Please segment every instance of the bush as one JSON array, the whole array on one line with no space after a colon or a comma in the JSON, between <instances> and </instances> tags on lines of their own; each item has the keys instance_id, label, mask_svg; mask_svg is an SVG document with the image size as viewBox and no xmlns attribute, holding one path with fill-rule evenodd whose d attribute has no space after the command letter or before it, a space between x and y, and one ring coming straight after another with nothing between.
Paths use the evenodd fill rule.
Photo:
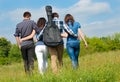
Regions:
<instances>
[{"instance_id":1,"label":"bush","mask_svg":"<svg viewBox=\"0 0 120 82\"><path fill-rule=\"evenodd\" d=\"M0 57L0 65L5 65L9 64L9 59L6 57Z\"/></svg>"},{"instance_id":2,"label":"bush","mask_svg":"<svg viewBox=\"0 0 120 82\"><path fill-rule=\"evenodd\" d=\"M0 40L0 65L4 65L9 63L8 57L8 53L11 47L11 45L10 41L6 41L8 40L3 37L1 37Z\"/></svg>"},{"instance_id":3,"label":"bush","mask_svg":"<svg viewBox=\"0 0 120 82\"><path fill-rule=\"evenodd\" d=\"M19 48L16 44L13 44L9 52L9 56L7 57L9 57L9 61L12 62L20 62L22 58L21 56L21 52Z\"/></svg>"},{"instance_id":4,"label":"bush","mask_svg":"<svg viewBox=\"0 0 120 82\"><path fill-rule=\"evenodd\" d=\"M81 40L81 45L80 43L81 49L80 48L81 52L80 53L82 57L82 55L91 54L97 52L102 52L114 50L120 50L120 33L117 33L111 36L103 37L100 38L96 37L94 37L90 38L86 37L86 40L88 44L88 48L86 49L84 46L83 40L82 42Z\"/></svg>"},{"instance_id":5,"label":"bush","mask_svg":"<svg viewBox=\"0 0 120 82\"><path fill-rule=\"evenodd\" d=\"M0 40L0 57L8 57L8 53L11 47L11 45L10 41L6 41L8 40L3 37L1 37Z\"/></svg>"},{"instance_id":6,"label":"bush","mask_svg":"<svg viewBox=\"0 0 120 82\"><path fill-rule=\"evenodd\" d=\"M115 33L114 35L106 37L102 37L101 39L107 44L108 48L108 50L120 50L120 33Z\"/></svg>"}]
</instances>

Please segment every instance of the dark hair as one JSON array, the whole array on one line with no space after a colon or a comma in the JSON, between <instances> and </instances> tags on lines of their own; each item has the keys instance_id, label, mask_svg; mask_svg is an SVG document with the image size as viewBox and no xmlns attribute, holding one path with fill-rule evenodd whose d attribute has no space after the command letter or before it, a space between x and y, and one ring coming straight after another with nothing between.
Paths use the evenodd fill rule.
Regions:
<instances>
[{"instance_id":1,"label":"dark hair","mask_svg":"<svg viewBox=\"0 0 120 82\"><path fill-rule=\"evenodd\" d=\"M53 14L52 12L52 18L57 17L58 18L59 17L58 13L54 12Z\"/></svg>"},{"instance_id":2,"label":"dark hair","mask_svg":"<svg viewBox=\"0 0 120 82\"><path fill-rule=\"evenodd\" d=\"M74 19L72 15L70 14L66 14L65 18L64 19L64 20L67 25L69 21L71 21L73 26L74 20Z\"/></svg>"},{"instance_id":3,"label":"dark hair","mask_svg":"<svg viewBox=\"0 0 120 82\"><path fill-rule=\"evenodd\" d=\"M25 13L24 11L23 17L31 17L31 13L27 11Z\"/></svg>"},{"instance_id":4,"label":"dark hair","mask_svg":"<svg viewBox=\"0 0 120 82\"><path fill-rule=\"evenodd\" d=\"M40 28L43 28L44 27L46 23L46 19L44 17L40 17L42 18L39 18L37 22L37 26Z\"/></svg>"}]
</instances>

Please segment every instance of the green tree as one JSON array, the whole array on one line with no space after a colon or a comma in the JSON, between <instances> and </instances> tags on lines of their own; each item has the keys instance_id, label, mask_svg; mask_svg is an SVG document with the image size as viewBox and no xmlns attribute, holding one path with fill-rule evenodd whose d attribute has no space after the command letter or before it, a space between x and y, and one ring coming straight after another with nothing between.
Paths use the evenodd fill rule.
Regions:
<instances>
[{"instance_id":1,"label":"green tree","mask_svg":"<svg viewBox=\"0 0 120 82\"><path fill-rule=\"evenodd\" d=\"M10 41L6 41L8 40L3 37L0 37L0 65L8 64L9 63L8 58L8 54L11 47L11 45Z\"/></svg>"},{"instance_id":2,"label":"green tree","mask_svg":"<svg viewBox=\"0 0 120 82\"><path fill-rule=\"evenodd\" d=\"M19 47L15 44L13 44L9 52L9 56L7 57L9 57L9 61L12 62L20 62L22 58L21 57L21 53Z\"/></svg>"},{"instance_id":3,"label":"green tree","mask_svg":"<svg viewBox=\"0 0 120 82\"><path fill-rule=\"evenodd\" d=\"M102 40L107 44L108 48L108 50L120 50L120 33L115 33L115 34L111 36L103 37L100 39Z\"/></svg>"},{"instance_id":4,"label":"green tree","mask_svg":"<svg viewBox=\"0 0 120 82\"><path fill-rule=\"evenodd\" d=\"M0 57L8 57L8 53L11 47L11 42L10 41L6 41L8 40L3 37L1 37L0 40Z\"/></svg>"}]
</instances>

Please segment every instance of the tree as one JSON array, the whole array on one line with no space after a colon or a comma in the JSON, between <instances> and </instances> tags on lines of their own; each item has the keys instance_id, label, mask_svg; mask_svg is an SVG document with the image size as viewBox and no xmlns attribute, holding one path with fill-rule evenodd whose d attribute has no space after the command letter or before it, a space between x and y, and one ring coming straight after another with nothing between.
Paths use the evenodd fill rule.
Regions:
<instances>
[{"instance_id":1,"label":"tree","mask_svg":"<svg viewBox=\"0 0 120 82\"><path fill-rule=\"evenodd\" d=\"M15 44L13 44L9 52L9 56L7 57L9 57L9 61L12 62L20 62L22 58L21 55L21 53L19 47Z\"/></svg>"},{"instance_id":2,"label":"tree","mask_svg":"<svg viewBox=\"0 0 120 82\"><path fill-rule=\"evenodd\" d=\"M1 37L0 40L0 57L8 57L8 53L11 47L11 42L10 41L6 41L8 40L3 37Z\"/></svg>"},{"instance_id":3,"label":"tree","mask_svg":"<svg viewBox=\"0 0 120 82\"><path fill-rule=\"evenodd\" d=\"M10 41L6 41L8 40L3 37L0 37L0 65L8 64L9 62L8 57L8 53L11 47L11 45Z\"/></svg>"}]
</instances>

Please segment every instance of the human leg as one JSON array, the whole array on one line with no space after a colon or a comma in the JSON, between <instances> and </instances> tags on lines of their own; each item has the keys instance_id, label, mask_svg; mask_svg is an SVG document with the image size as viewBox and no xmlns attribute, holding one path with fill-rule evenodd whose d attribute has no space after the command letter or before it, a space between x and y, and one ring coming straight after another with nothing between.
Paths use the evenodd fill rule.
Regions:
<instances>
[{"instance_id":1,"label":"human leg","mask_svg":"<svg viewBox=\"0 0 120 82\"><path fill-rule=\"evenodd\" d=\"M38 63L38 69L41 74L43 74L43 68L44 70L43 65L43 54L41 45L37 45L35 48L35 51Z\"/></svg>"},{"instance_id":2,"label":"human leg","mask_svg":"<svg viewBox=\"0 0 120 82\"><path fill-rule=\"evenodd\" d=\"M56 51L56 47L48 47L49 52L51 57L51 66L53 73L56 73L57 71L57 67L56 56L57 52Z\"/></svg>"},{"instance_id":3,"label":"human leg","mask_svg":"<svg viewBox=\"0 0 120 82\"><path fill-rule=\"evenodd\" d=\"M59 65L61 68L63 64L62 56L63 57L64 45L62 44L60 45L58 45L57 48L57 55L58 59Z\"/></svg>"},{"instance_id":4,"label":"human leg","mask_svg":"<svg viewBox=\"0 0 120 82\"><path fill-rule=\"evenodd\" d=\"M24 69L27 74L29 70L28 59L27 51L26 46L22 46L21 49L22 56L24 64Z\"/></svg>"},{"instance_id":5,"label":"human leg","mask_svg":"<svg viewBox=\"0 0 120 82\"><path fill-rule=\"evenodd\" d=\"M71 47L68 43L67 48L67 52L71 60L73 68L76 68L76 64L75 51L73 47Z\"/></svg>"},{"instance_id":6,"label":"human leg","mask_svg":"<svg viewBox=\"0 0 120 82\"><path fill-rule=\"evenodd\" d=\"M28 56L28 60L29 64L28 63L29 67L29 69L31 73L34 68L34 60L35 52L35 48L34 44L30 44L28 47L27 52Z\"/></svg>"},{"instance_id":7,"label":"human leg","mask_svg":"<svg viewBox=\"0 0 120 82\"><path fill-rule=\"evenodd\" d=\"M44 64L43 65L44 69L44 73L47 69L48 65L48 51L46 46L44 44L43 49L44 47L43 54L43 62Z\"/></svg>"},{"instance_id":8,"label":"human leg","mask_svg":"<svg viewBox=\"0 0 120 82\"><path fill-rule=\"evenodd\" d=\"M75 48L75 56L76 64L78 67L79 64L78 59L80 50L80 46L77 47L79 48Z\"/></svg>"}]
</instances>

